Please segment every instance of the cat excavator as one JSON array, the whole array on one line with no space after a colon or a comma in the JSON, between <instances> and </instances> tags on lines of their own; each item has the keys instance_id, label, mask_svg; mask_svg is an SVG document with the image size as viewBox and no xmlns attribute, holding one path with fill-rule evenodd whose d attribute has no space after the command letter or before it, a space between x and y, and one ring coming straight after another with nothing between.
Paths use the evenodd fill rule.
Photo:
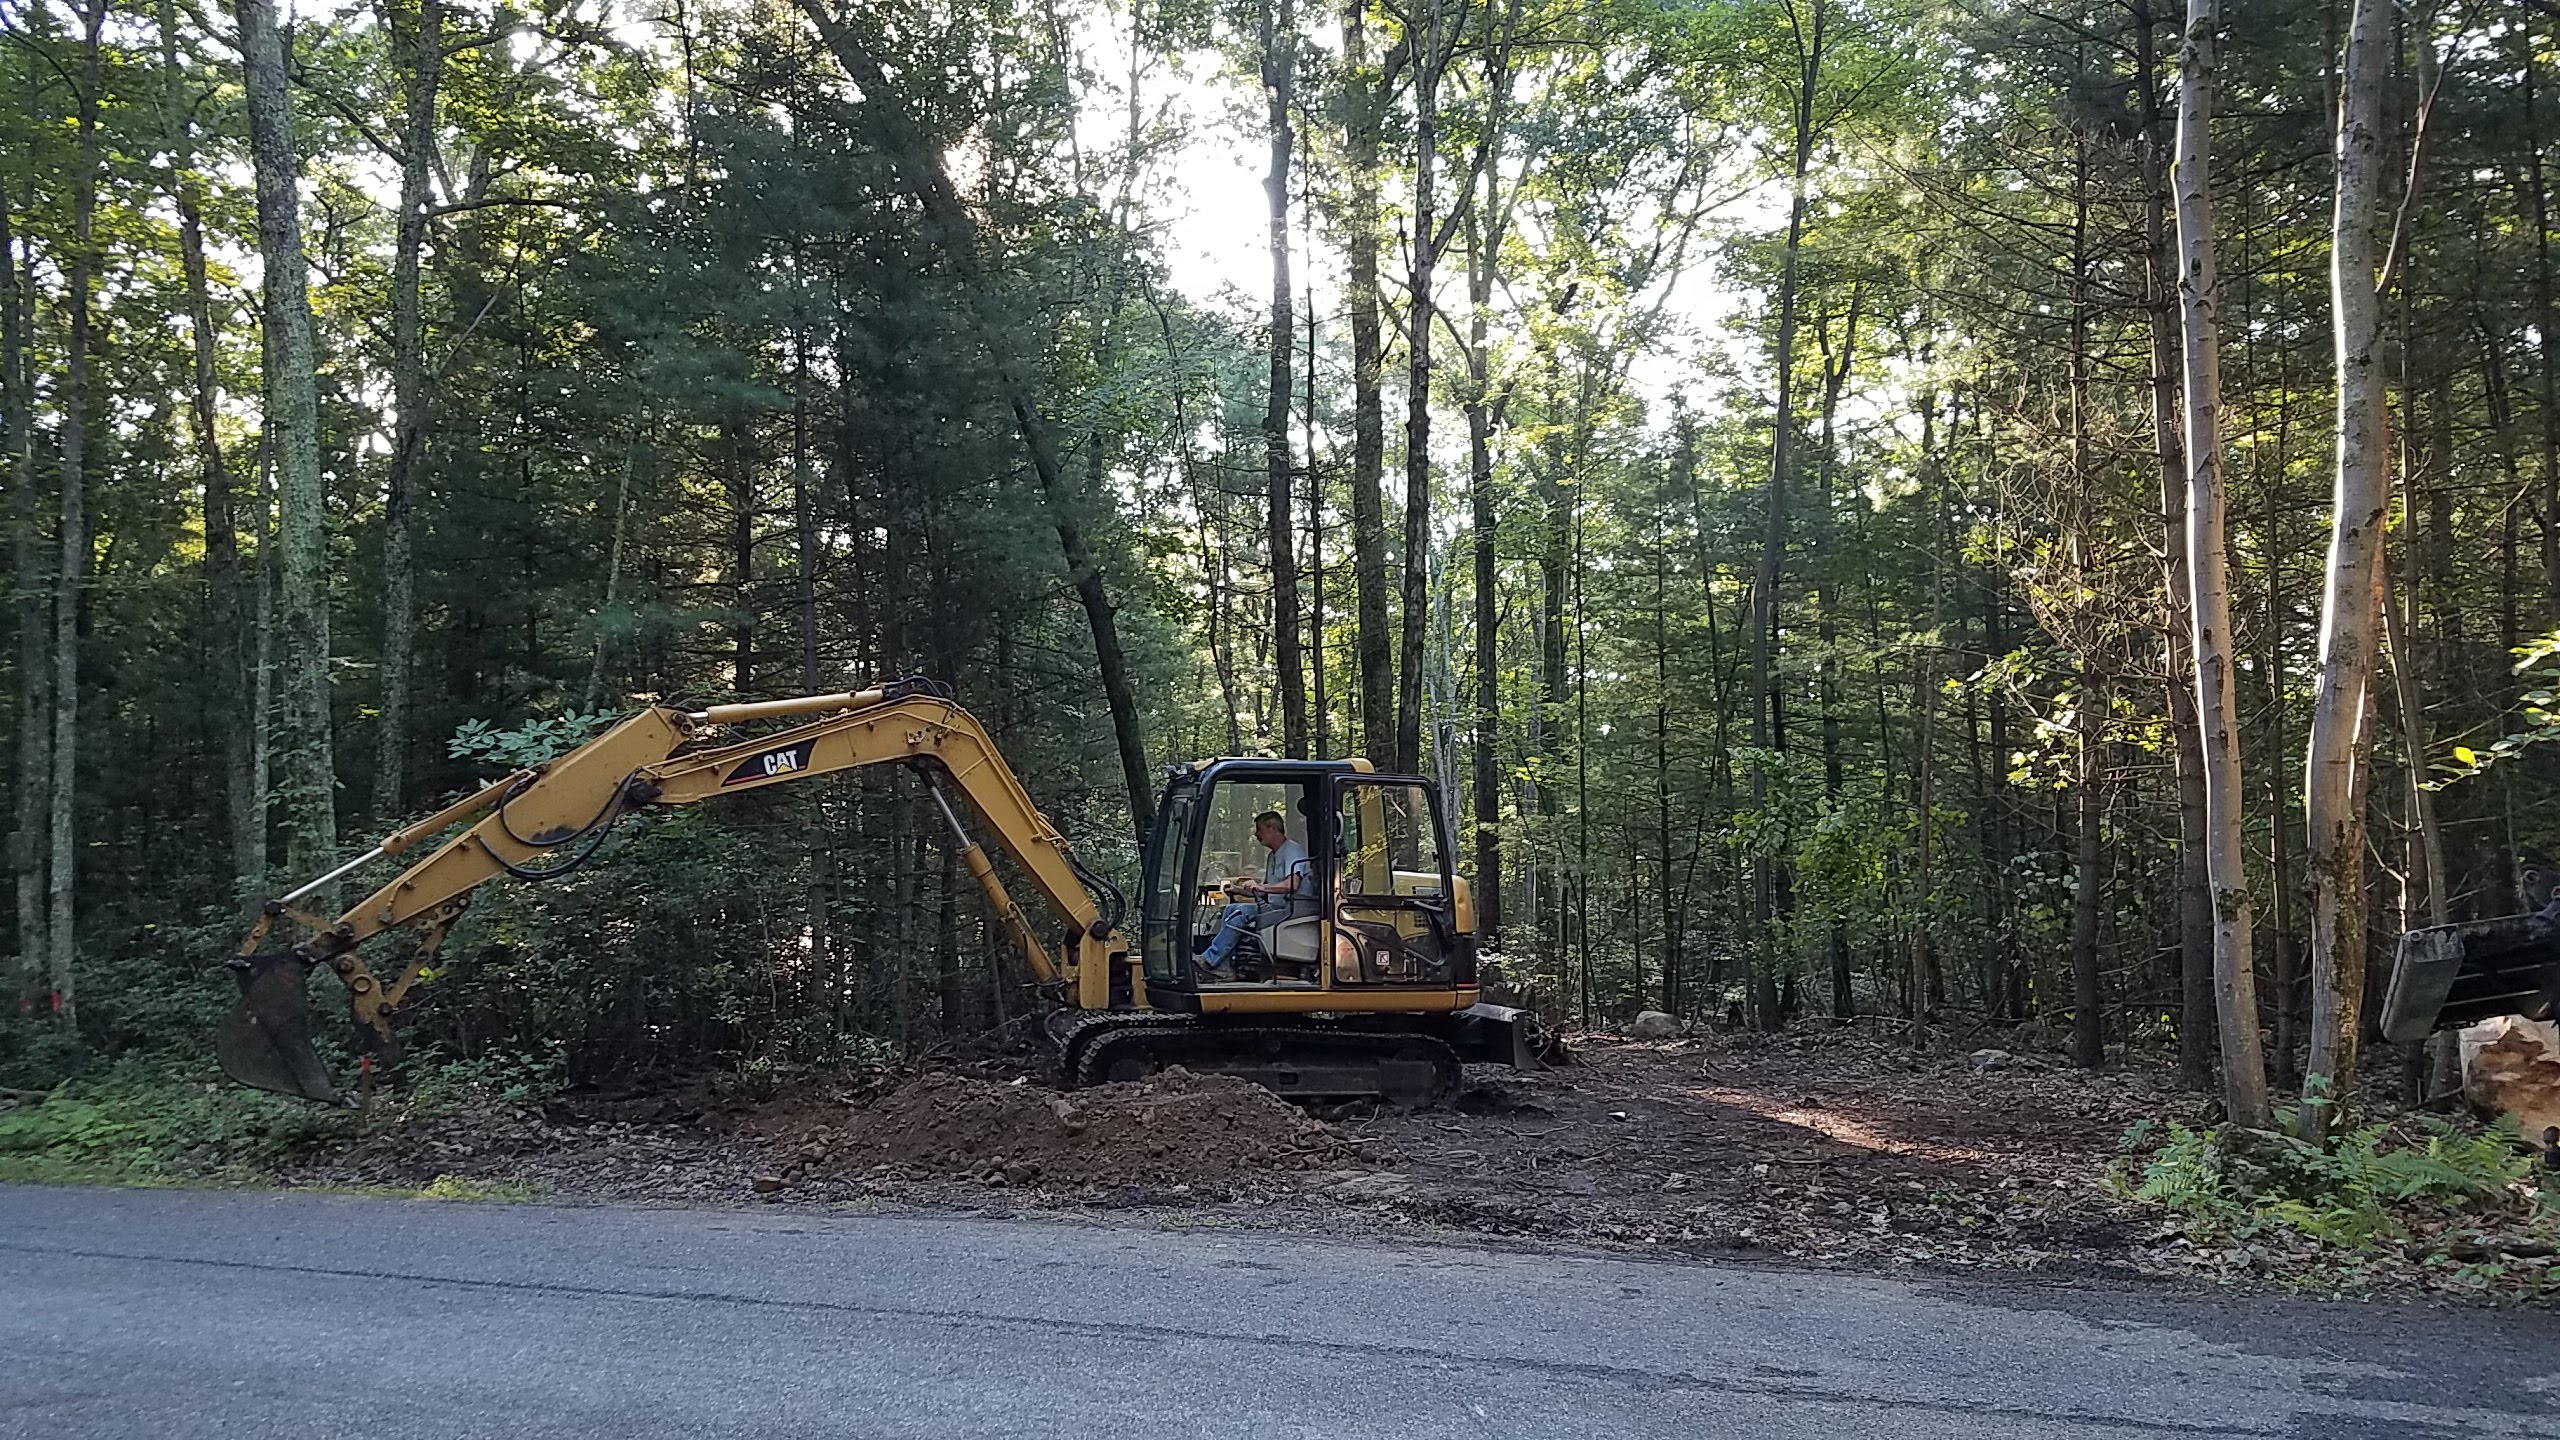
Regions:
<instances>
[{"instance_id":1,"label":"cat excavator","mask_svg":"<svg viewBox=\"0 0 2560 1440\"><path fill-rule=\"evenodd\" d=\"M902 765L920 774L994 920L1055 1008L1048 1023L1067 1086L1136 1079L1168 1066L1238 1075L1292 1097L1426 1104L1452 1093L1465 1060L1535 1067L1545 1043L1531 1014L1480 1002L1472 900L1452 866L1450 828L1438 788L1426 778L1378 774L1366 760L1217 759L1169 768L1143 857L1143 891L1133 933L1124 895L1078 860L981 726L942 684L918 676L864 691L687 709L646 707L557 758L512 773L268 903L229 964L241 997L217 1029L216 1051L227 1074L246 1085L334 1104L353 1104L314 1045L308 976L325 968L342 983L367 1059L398 1060L398 1023L478 886L504 878L538 883L589 865L619 826L647 813L871 766ZM1258 823L1275 816L1308 856L1313 895L1234 941L1230 965L1208 970L1198 961L1246 881ZM454 832L333 920L301 907L365 867L412 853ZM1052 912L1046 927L1017 902L954 802L954 791ZM365 957L390 931L409 940L396 968Z\"/></svg>"}]
</instances>

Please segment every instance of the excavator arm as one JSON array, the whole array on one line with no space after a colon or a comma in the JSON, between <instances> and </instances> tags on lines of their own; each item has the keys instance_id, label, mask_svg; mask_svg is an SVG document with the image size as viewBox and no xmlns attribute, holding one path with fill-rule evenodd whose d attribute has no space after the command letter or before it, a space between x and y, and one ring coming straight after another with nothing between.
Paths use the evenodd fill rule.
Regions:
<instances>
[{"instance_id":1,"label":"excavator arm","mask_svg":"<svg viewBox=\"0 0 2560 1440\"><path fill-rule=\"evenodd\" d=\"M479 885L504 877L537 881L584 866L624 818L650 808L694 803L867 766L902 763L922 773L996 919L1038 979L1079 1009L1109 1006L1115 968L1135 965L1121 934L1119 894L1080 865L976 720L936 683L918 679L861 692L686 710L646 708L556 759L505 777L445 810L393 833L363 855L269 903L231 963L243 995L217 1033L217 1051L227 1073L246 1085L333 1102L345 1102L311 1043L306 978L324 965L344 982L360 1037L376 1051L397 1054L394 1017ZM1055 953L1005 887L985 849L972 838L946 792L956 787L1068 928ZM376 860L407 854L457 826L464 827L332 921L297 907ZM387 980L368 965L360 947L393 929L413 932L417 941L400 971ZM798 725L749 739L729 739L726 726L802 716ZM286 949L264 949L279 921L297 924L309 933ZM1144 989L1131 975L1123 983L1142 1005Z\"/></svg>"}]
</instances>

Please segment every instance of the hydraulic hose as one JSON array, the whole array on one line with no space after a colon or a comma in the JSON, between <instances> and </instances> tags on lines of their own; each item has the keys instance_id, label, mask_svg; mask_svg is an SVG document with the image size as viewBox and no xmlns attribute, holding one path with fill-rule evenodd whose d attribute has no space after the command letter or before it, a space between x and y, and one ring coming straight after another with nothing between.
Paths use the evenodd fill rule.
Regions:
<instances>
[{"instance_id":1,"label":"hydraulic hose","mask_svg":"<svg viewBox=\"0 0 2560 1440\"><path fill-rule=\"evenodd\" d=\"M631 777L626 775L594 817L559 841L546 845L518 834L508 817L507 806L536 781L531 775L502 795L493 812L502 832L513 842L531 849L555 849L584 835L586 843L567 859L554 865L539 867L518 866L489 848L490 857L510 876L531 882L561 878L589 864L626 811L625 800Z\"/></svg>"}]
</instances>

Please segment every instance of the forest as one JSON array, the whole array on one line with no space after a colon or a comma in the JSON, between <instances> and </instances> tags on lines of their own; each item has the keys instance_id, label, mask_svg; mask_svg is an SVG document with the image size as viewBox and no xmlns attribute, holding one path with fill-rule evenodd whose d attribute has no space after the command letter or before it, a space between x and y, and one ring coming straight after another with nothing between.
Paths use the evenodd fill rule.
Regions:
<instances>
[{"instance_id":1,"label":"forest","mask_svg":"<svg viewBox=\"0 0 2560 1440\"><path fill-rule=\"evenodd\" d=\"M1646 1009L1754 1027L2034 1028L2086 1065L2151 1050L2248 1119L2277 1091L2398 1084L2370 1012L2402 929L2518 910L2517 867L2549 849L2560 615L2560 364L2546 158L2559 134L2560 10L2545 3L2147 0L440 0L12 0L0 13L0 461L9 539L5 717L12 894L0 1083L37 1085L106 1056L193 1046L230 996L220 963L261 900L639 703L801 695L920 673L954 686L1088 863L1128 886L1161 767L1213 755L1361 756L1444 787L1490 950L1555 1021L1605 1027ZM448 945L421 1023L432 1047L589 1082L878 1058L1004 1022L1034 1000L916 782L873 772L633 826L598 864L551 885L490 887Z\"/></svg>"}]
</instances>

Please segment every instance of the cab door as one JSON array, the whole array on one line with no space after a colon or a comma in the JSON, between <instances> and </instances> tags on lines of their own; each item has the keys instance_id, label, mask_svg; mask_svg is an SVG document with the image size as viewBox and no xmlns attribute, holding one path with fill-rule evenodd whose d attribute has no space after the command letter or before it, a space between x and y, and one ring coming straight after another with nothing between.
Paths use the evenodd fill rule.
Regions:
<instances>
[{"instance_id":1,"label":"cab door","mask_svg":"<svg viewBox=\"0 0 2560 1440\"><path fill-rule=\"evenodd\" d=\"M1444 986L1471 980L1472 962L1457 926L1456 892L1446 823L1433 785L1414 777L1346 775L1331 781L1326 812L1333 863L1322 880L1329 891L1333 936L1326 981L1332 986Z\"/></svg>"},{"instance_id":2,"label":"cab door","mask_svg":"<svg viewBox=\"0 0 2560 1440\"><path fill-rule=\"evenodd\" d=\"M1194 776L1177 773L1162 794L1145 856L1141 945L1145 977L1149 985L1187 988L1189 981L1184 958L1190 953L1193 871L1197 856L1195 815L1200 788Z\"/></svg>"}]
</instances>

